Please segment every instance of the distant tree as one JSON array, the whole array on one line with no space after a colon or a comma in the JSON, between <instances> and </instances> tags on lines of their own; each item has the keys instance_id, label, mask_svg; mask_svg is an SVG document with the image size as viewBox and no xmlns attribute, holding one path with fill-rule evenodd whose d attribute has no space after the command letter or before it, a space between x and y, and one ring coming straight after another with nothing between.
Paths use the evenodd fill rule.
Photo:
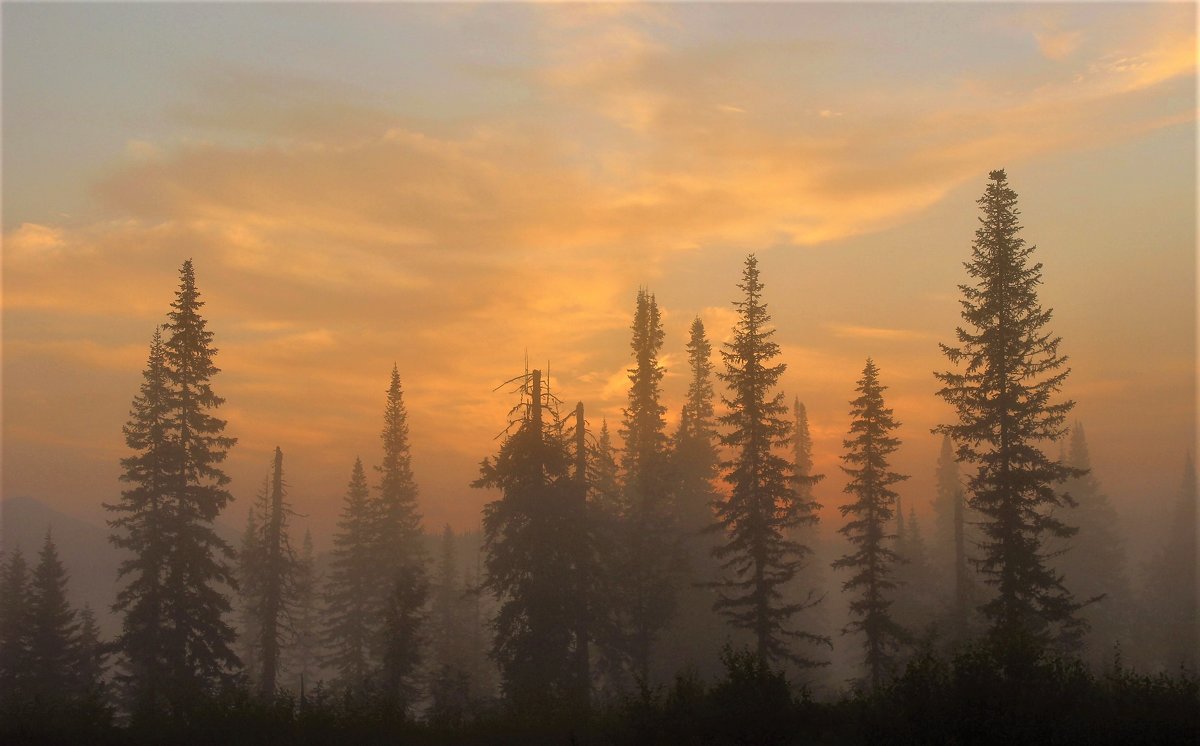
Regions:
<instances>
[{"instance_id":1,"label":"distant tree","mask_svg":"<svg viewBox=\"0 0 1200 746\"><path fill-rule=\"evenodd\" d=\"M252 564L253 585L258 594L255 605L257 612L258 649L261 657L261 672L257 678L260 695L267 700L274 696L281 669L282 652L291 631L289 621L295 606L295 580L297 561L288 537L287 519L291 511L286 499L286 491L283 476L283 453L277 446L274 453L270 482L270 490L265 501L259 506L259 534L256 542L257 556Z\"/></svg>"},{"instance_id":2,"label":"distant tree","mask_svg":"<svg viewBox=\"0 0 1200 746\"><path fill-rule=\"evenodd\" d=\"M556 401L543 386L540 370L520 378L520 401L508 433L496 455L483 461L480 476L472 486L498 488L502 495L485 506L483 520L486 576L483 583L498 599L499 607L492 624L495 634L492 655L499 666L505 695L517 710L541 712L574 700L583 683L576 681L577 603L564 589L574 586L578 542L586 541L586 527L581 525L572 502L576 488L570 470L571 456L562 426L552 408L547 415L547 407Z\"/></svg>"},{"instance_id":3,"label":"distant tree","mask_svg":"<svg viewBox=\"0 0 1200 746\"><path fill-rule=\"evenodd\" d=\"M459 613L461 591L458 587L457 551L454 533L450 526L446 523L441 536L439 558L433 590L431 611L433 626L433 662L436 667L457 664L457 652L459 647L461 621Z\"/></svg>"},{"instance_id":4,"label":"distant tree","mask_svg":"<svg viewBox=\"0 0 1200 746\"><path fill-rule=\"evenodd\" d=\"M796 543L798 556L801 561L796 575L785 591L784 599L801 601L805 608L804 624L814 635L813 639L801 640L801 650L818 648L825 644L831 627L828 615L829 610L816 601L820 597L811 589L827 587L824 568L830 566L832 560L818 561L817 554L823 541L817 520L821 504L815 499L814 486L825 478L823 474L814 473L813 446L806 406L797 397L792 404L793 424L791 442L794 473L793 485L799 522L788 532L788 537Z\"/></svg>"},{"instance_id":5,"label":"distant tree","mask_svg":"<svg viewBox=\"0 0 1200 746\"><path fill-rule=\"evenodd\" d=\"M965 640L976 599L975 576L968 559L968 549L979 541L975 533L970 529L965 496L960 477L960 472L952 441L948 435L943 435L935 476L936 490L934 502L935 530L929 553L929 557L935 578L940 579L944 596L948 601L950 616L949 623L952 636L959 641Z\"/></svg>"},{"instance_id":6,"label":"distant tree","mask_svg":"<svg viewBox=\"0 0 1200 746\"><path fill-rule=\"evenodd\" d=\"M1038 302L1037 287L1042 283L1041 263L1028 264L1034 248L1019 237L1017 194L1009 187L1004 170L995 170L979 203L982 212L971 259L965 266L975 284L961 285L964 326L956 330L957 346L940 346L955 370L935 374L944 386L937 394L954 407L958 421L935 429L955 440L959 459L978 468L969 480L970 505L981 517L983 537L978 567L997 594L980 608L991 624L991 640L1014 656L1041 649L1055 641L1066 647L1076 646L1083 630L1077 614L1079 607L1048 562L1044 545L1048 537L1068 537L1075 532L1051 511L1072 504L1054 487L1079 472L1044 455L1039 444L1065 435L1064 420L1074 401L1052 402L1069 372L1058 350L1061 339L1046 330L1052 314Z\"/></svg>"},{"instance_id":7,"label":"distant tree","mask_svg":"<svg viewBox=\"0 0 1200 746\"><path fill-rule=\"evenodd\" d=\"M423 618L419 611L428 588L420 515L417 504L417 486L412 472L407 411L404 404L398 368L394 366L387 395L382 433L383 459L377 470L380 476L375 507L374 537L377 566L377 607L381 622L375 652L381 666L380 683L397 704L411 705L412 678L421 654L419 646L422 636L418 628Z\"/></svg>"},{"instance_id":8,"label":"distant tree","mask_svg":"<svg viewBox=\"0 0 1200 746\"><path fill-rule=\"evenodd\" d=\"M659 636L674 613L682 560L672 510L669 477L669 451L664 418L665 408L661 403L661 381L665 371L657 359L664 337L660 313L654 296L643 289L638 293L632 330L631 346L634 362L629 371L630 385L621 434L624 440L621 462L623 474L623 493L619 550L614 558L621 564L617 574L621 579L617 603L625 630L626 650L633 674L643 681L649 681L652 660Z\"/></svg>"},{"instance_id":9,"label":"distant tree","mask_svg":"<svg viewBox=\"0 0 1200 746\"><path fill-rule=\"evenodd\" d=\"M889 459L901 443L892 433L898 426L891 409L885 406L882 392L888 388L879 382L877 366L868 358L858 385L859 396L851 402L850 438L844 441L843 469L849 480L844 490L855 501L838 507L842 515L853 518L839 530L849 541L853 551L832 563L835 568L852 570L853 574L841 587L856 594L849 607L853 618L844 631L862 633L869 686L875 691L892 670L895 652L909 635L895 620L892 613L895 567L899 558L893 546L894 535L888 533L889 524L895 516L897 493L890 487L908 478L891 470Z\"/></svg>"},{"instance_id":10,"label":"distant tree","mask_svg":"<svg viewBox=\"0 0 1200 746\"><path fill-rule=\"evenodd\" d=\"M429 593L428 580L422 566L415 563L404 563L399 566L398 574L393 577L391 594L385 599L382 623L386 631L379 678L380 689L388 702L406 712L416 703L419 691L417 681L425 639L423 627L426 618L425 606Z\"/></svg>"},{"instance_id":11,"label":"distant tree","mask_svg":"<svg viewBox=\"0 0 1200 746\"><path fill-rule=\"evenodd\" d=\"M106 645L100 640L100 633L95 614L89 605L85 604L79 612L78 630L74 641L72 668L76 678L79 693L83 696L103 700L105 689L105 678L109 654Z\"/></svg>"},{"instance_id":12,"label":"distant tree","mask_svg":"<svg viewBox=\"0 0 1200 746\"><path fill-rule=\"evenodd\" d=\"M51 533L47 531L31 581L29 592L29 677L26 684L28 694L48 699L60 698L75 689L73 652L78 623L67 599L67 574L59 558Z\"/></svg>"},{"instance_id":13,"label":"distant tree","mask_svg":"<svg viewBox=\"0 0 1200 746\"><path fill-rule=\"evenodd\" d=\"M898 587L894 596L893 619L915 639L918 646L937 638L940 607L942 600L936 574L931 563L929 548L923 534L918 516L914 508L909 507L903 534L897 533L895 548L899 561L893 575Z\"/></svg>"},{"instance_id":14,"label":"distant tree","mask_svg":"<svg viewBox=\"0 0 1200 746\"><path fill-rule=\"evenodd\" d=\"M259 507L267 502L269 497L269 477L265 477L261 489L247 513L247 519L238 554L237 576L238 580L238 602L237 615L238 621L237 652L251 686L257 686L262 667L260 651L261 641L260 619L261 615L260 603L262 592L258 584L262 559L260 543Z\"/></svg>"},{"instance_id":15,"label":"distant tree","mask_svg":"<svg viewBox=\"0 0 1200 746\"><path fill-rule=\"evenodd\" d=\"M122 632L115 643L123 659L116 680L131 711L139 717L155 717L163 708L165 687L168 680L168 598L164 588L168 559L173 547L174 506L169 496L178 458L177 441L172 435L172 399L161 332L156 326L139 394L133 400L129 421L123 429L126 444L135 454L121 460L121 481L130 486L122 491L120 502L103 506L118 516L108 521L111 542L128 553L119 566L118 578L122 583L112 610L123 614Z\"/></svg>"},{"instance_id":16,"label":"distant tree","mask_svg":"<svg viewBox=\"0 0 1200 746\"><path fill-rule=\"evenodd\" d=\"M589 479L589 504L612 514L619 513L621 492L616 451L612 443L610 432L606 420L603 420L589 463L590 470Z\"/></svg>"},{"instance_id":17,"label":"distant tree","mask_svg":"<svg viewBox=\"0 0 1200 746\"><path fill-rule=\"evenodd\" d=\"M719 652L726 636L722 619L711 613L716 597L713 583L720 578L720 566L712 554L718 542L711 530L714 505L717 499L715 481L719 472L718 436L714 403L712 349L701 318L692 322L687 347L690 379L671 453L672 488L686 571L685 581L679 589L678 610L664 639L667 662L674 672L689 666L702 675L715 675L720 669Z\"/></svg>"},{"instance_id":18,"label":"distant tree","mask_svg":"<svg viewBox=\"0 0 1200 746\"><path fill-rule=\"evenodd\" d=\"M372 668L371 648L379 621L376 617L375 591L377 567L373 516L367 482L361 459L355 460L333 542L333 547L325 593L326 616L323 641L328 654L323 663L332 668L339 683L345 686L361 687L367 680Z\"/></svg>"},{"instance_id":19,"label":"distant tree","mask_svg":"<svg viewBox=\"0 0 1200 746\"><path fill-rule=\"evenodd\" d=\"M779 354L762 294L756 257L748 256L740 286L745 299L734 303L739 315L732 341L721 351L726 371L719 376L729 385L730 396L722 399L730 411L719 420L730 429L721 442L735 452L732 460L722 463L731 492L717 504L717 525L725 534L724 543L715 550L725 576L716 606L734 626L752 632L756 645L755 652L759 659L790 659L804 666L815 663L793 653L787 641L796 638L829 642L817 635L789 628L789 619L807 605L802 602L784 603L782 589L794 578L803 561L803 547L787 536L796 526L817 521L816 515L805 511L796 499L794 465L774 452L774 448L788 446L791 432L782 393L772 393L787 364L770 364Z\"/></svg>"},{"instance_id":20,"label":"distant tree","mask_svg":"<svg viewBox=\"0 0 1200 746\"><path fill-rule=\"evenodd\" d=\"M306 528L301 550L295 566L294 586L294 604L289 671L297 677L297 688L302 690L306 683L311 684L315 677L320 648L319 624L320 620L319 580L311 532Z\"/></svg>"},{"instance_id":21,"label":"distant tree","mask_svg":"<svg viewBox=\"0 0 1200 746\"><path fill-rule=\"evenodd\" d=\"M694 549L701 534L711 526L713 504L716 497L714 482L719 472L718 435L714 405L712 350L701 318L696 318L691 325L687 350L691 377L672 451L672 465L676 481L675 498L684 533L690 537L693 548L688 557L694 565L707 565L708 546L701 546L699 555Z\"/></svg>"},{"instance_id":22,"label":"distant tree","mask_svg":"<svg viewBox=\"0 0 1200 746\"><path fill-rule=\"evenodd\" d=\"M1082 474L1065 481L1063 489L1077 504L1073 517L1079 531L1072 539L1056 541L1053 547L1064 551L1053 559L1053 567L1063 576L1065 584L1077 598L1099 601L1082 609L1082 615L1091 630L1089 637L1089 658L1094 664L1110 660L1114 647L1127 633L1127 617L1132 601L1132 593L1127 579L1124 544L1119 527L1119 518L1093 471L1083 426L1077 422L1073 429L1065 463Z\"/></svg>"},{"instance_id":23,"label":"distant tree","mask_svg":"<svg viewBox=\"0 0 1200 746\"><path fill-rule=\"evenodd\" d=\"M12 699L25 690L32 669L31 650L32 613L29 569L21 549L18 547L10 551L0 564L0 702Z\"/></svg>"},{"instance_id":24,"label":"distant tree","mask_svg":"<svg viewBox=\"0 0 1200 746\"><path fill-rule=\"evenodd\" d=\"M1145 625L1152 653L1152 659L1160 668L1169 670L1184 666L1194 673L1200 669L1200 611L1198 604L1197 551L1197 478L1194 463L1189 455L1185 462L1182 482L1161 547L1147 565L1142 602L1152 623Z\"/></svg>"}]
</instances>

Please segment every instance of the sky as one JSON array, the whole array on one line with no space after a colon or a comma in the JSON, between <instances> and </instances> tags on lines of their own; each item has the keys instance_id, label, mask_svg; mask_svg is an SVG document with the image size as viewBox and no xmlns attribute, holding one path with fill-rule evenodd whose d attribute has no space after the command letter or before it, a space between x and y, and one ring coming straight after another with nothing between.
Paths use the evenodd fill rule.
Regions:
<instances>
[{"instance_id":1,"label":"sky","mask_svg":"<svg viewBox=\"0 0 1200 746\"><path fill-rule=\"evenodd\" d=\"M855 383L868 355L878 363L903 444L895 456L906 504L927 515L939 442L929 429L950 418L932 371L948 369L937 343L952 342L978 208L989 170L1005 168L1044 274L1041 296L1073 369L1063 390L1087 434L1096 474L1135 536L1152 537L1173 497L1196 438L1196 9L1194 4L716 4L5 4L2 13L3 376L2 495L35 497L68 514L99 522L119 494L123 433L155 325L164 322L183 260L192 258L221 373L213 380L235 445L226 464L235 501L221 520L237 528L279 445L297 524L327 547L355 457L378 464L384 400L393 364L401 375L426 529L475 529L490 493L470 488L481 460L496 450L513 397L497 385L531 367L549 368L557 394L618 430L628 382L630 324L638 288L650 289L664 312L664 400L673 429L686 385L686 328L700 316L716 346L729 339L744 257L755 252L787 368L781 388L807 405L827 527L839 525L842 450Z\"/></svg>"}]
</instances>

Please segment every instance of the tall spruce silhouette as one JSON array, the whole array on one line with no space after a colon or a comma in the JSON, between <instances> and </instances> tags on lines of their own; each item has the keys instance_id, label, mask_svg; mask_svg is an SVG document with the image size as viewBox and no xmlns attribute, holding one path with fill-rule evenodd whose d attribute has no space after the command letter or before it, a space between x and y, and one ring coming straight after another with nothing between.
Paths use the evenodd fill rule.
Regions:
<instances>
[{"instance_id":1,"label":"tall spruce silhouette","mask_svg":"<svg viewBox=\"0 0 1200 746\"><path fill-rule=\"evenodd\" d=\"M0 704L6 705L18 698L25 689L30 669L30 574L28 564L19 546L6 553L0 565Z\"/></svg>"},{"instance_id":2,"label":"tall spruce silhouette","mask_svg":"<svg viewBox=\"0 0 1200 746\"><path fill-rule=\"evenodd\" d=\"M361 459L355 459L334 538L328 576L324 588L325 612L322 641L327 654L322 662L334 672L335 682L342 687L360 688L366 683L373 667L372 648L378 625L375 588L378 569L375 556L374 523L367 480Z\"/></svg>"},{"instance_id":3,"label":"tall spruce silhouette","mask_svg":"<svg viewBox=\"0 0 1200 746\"><path fill-rule=\"evenodd\" d=\"M859 396L851 402L850 437L844 441L843 470L849 478L844 490L854 501L838 507L841 514L852 519L838 530L851 544L852 552L835 561L832 566L854 573L842 585L843 590L856 594L850 602L850 614L856 618L847 625L846 631L862 633L869 686L877 690L894 667L894 654L908 634L894 619L890 609L895 588L894 568L899 558L893 546L895 536L887 530L895 515L897 494L891 487L909 477L891 471L889 459L901 442L892 434L900 424L893 419L893 411L885 406L878 368L868 357L857 387Z\"/></svg>"},{"instance_id":4,"label":"tall spruce silhouette","mask_svg":"<svg viewBox=\"0 0 1200 746\"><path fill-rule=\"evenodd\" d=\"M643 289L638 292L632 329L631 350L635 364L628 370L630 385L621 434L624 440L622 456L623 488L619 557L621 561L618 603L625 628L626 651L634 674L643 681L649 681L652 660L659 636L674 613L681 563L670 493L668 440L665 430L665 406L661 404L661 381L665 371L657 359L665 336L655 296Z\"/></svg>"},{"instance_id":5,"label":"tall spruce silhouette","mask_svg":"<svg viewBox=\"0 0 1200 746\"><path fill-rule=\"evenodd\" d=\"M976 564L996 594L980 607L990 624L990 639L1011 658L1032 655L1052 642L1067 648L1078 646L1083 627L1076 613L1080 607L1050 565L1045 548L1047 538L1071 536L1075 532L1052 511L1073 504L1054 487L1079 472L1045 455L1040 444L1066 434L1064 420L1074 401L1053 401L1070 371L1059 349L1061 339L1047 330L1052 314L1038 303L1038 287L1042 282L1042 264L1029 262L1035 248L1021 239L1017 195L1009 186L1004 170L995 170L979 203L982 215L966 270L974 283L961 285L963 326L956 328L957 345L940 345L954 370L934 374L943 385L937 394L954 408L958 421L934 429L955 439L959 460L977 468L969 479L970 505L981 517L982 553Z\"/></svg>"},{"instance_id":6,"label":"tall spruce silhouette","mask_svg":"<svg viewBox=\"0 0 1200 746\"><path fill-rule=\"evenodd\" d=\"M224 401L212 388L212 379L219 371L214 362L213 334L200 314L202 306L191 259L181 265L179 286L162 335L156 332L143 382L124 431L126 443L136 454L122 460L122 480L131 485L117 504L105 506L115 512L113 542L132 553L119 570L124 583L114 608L124 613L124 626L119 645L126 662L123 679L129 690L135 714L152 717L165 713L184 718L218 683L226 681L241 663L231 647L235 634L224 618L232 607L222 588L237 586L230 564L234 552L214 530L213 522L230 501L229 479L220 466L237 439L224 435L225 422L214 414Z\"/></svg>"},{"instance_id":7,"label":"tall spruce silhouette","mask_svg":"<svg viewBox=\"0 0 1200 746\"><path fill-rule=\"evenodd\" d=\"M804 548L788 535L798 525L816 523L817 515L803 510L796 497L794 465L774 451L789 445L791 430L781 392L774 391L787 364L772 362L780 353L764 302L756 257L752 253L747 259L739 288L744 292L743 300L733 302L739 317L734 329L734 339L724 345L722 356L726 370L719 377L728 384L729 396L722 398L729 411L719 419L729 430L721 442L734 451L732 459L721 464L731 491L717 505L717 525L724 534L724 542L715 550L724 574L715 608L724 613L733 626L748 630L755 639L755 654L761 660L789 659L804 666L817 663L792 652L789 639L807 639L828 644L827 638L789 627L792 616L815 601L785 602L782 589L793 579L803 562Z\"/></svg>"},{"instance_id":8,"label":"tall spruce silhouette","mask_svg":"<svg viewBox=\"0 0 1200 746\"><path fill-rule=\"evenodd\" d=\"M375 651L380 667L378 680L383 692L395 703L407 708L414 702L416 669L421 657L423 609L428 593L428 583L420 515L417 503L417 488L412 469L407 415L398 368L393 366L384 412L384 426L381 432L384 459L376 469L380 477L375 506L374 540L378 565L377 607L381 619Z\"/></svg>"}]
</instances>

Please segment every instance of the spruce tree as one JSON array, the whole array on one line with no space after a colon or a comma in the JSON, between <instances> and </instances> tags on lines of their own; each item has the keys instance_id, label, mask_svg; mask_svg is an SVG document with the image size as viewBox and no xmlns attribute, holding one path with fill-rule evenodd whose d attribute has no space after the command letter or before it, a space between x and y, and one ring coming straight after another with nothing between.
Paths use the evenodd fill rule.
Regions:
<instances>
[{"instance_id":1,"label":"spruce tree","mask_svg":"<svg viewBox=\"0 0 1200 746\"><path fill-rule=\"evenodd\" d=\"M9 552L0 565L0 703L13 700L26 690L32 668L30 653L32 624L31 609L30 575L28 566L21 549L17 547Z\"/></svg>"},{"instance_id":2,"label":"spruce tree","mask_svg":"<svg viewBox=\"0 0 1200 746\"><path fill-rule=\"evenodd\" d=\"M588 538L574 506L576 486L570 471L571 453L554 409L546 410L555 401L543 384L540 371L535 370L520 379L520 401L508 434L496 455L483 461L480 476L472 486L498 488L502 495L485 506L483 520L486 576L483 583L498 599L499 607L493 620L494 637L492 656L499 666L504 693L517 710L540 712L575 700L584 683L576 681L577 601L563 590L574 587L577 546Z\"/></svg>"},{"instance_id":3,"label":"spruce tree","mask_svg":"<svg viewBox=\"0 0 1200 746\"><path fill-rule=\"evenodd\" d=\"M36 697L47 699L59 698L74 689L74 644L78 625L67 598L67 574L59 558L51 533L47 531L31 581L29 595L29 677L26 683L27 691Z\"/></svg>"},{"instance_id":4,"label":"spruce tree","mask_svg":"<svg viewBox=\"0 0 1200 746\"><path fill-rule=\"evenodd\" d=\"M715 608L724 613L733 626L748 630L755 638L755 653L760 660L790 659L802 665L815 663L794 654L787 641L798 638L828 643L821 636L789 628L790 619L808 604L784 601L783 588L794 578L803 561L803 548L788 535L799 525L816 522L817 515L804 511L796 498L794 465L774 451L788 445L791 430L781 392L773 392L787 364L771 362L780 354L762 294L756 257L752 254L747 258L740 287L745 299L733 303L740 317L734 329L734 339L721 351L726 371L719 376L728 384L730 396L722 398L730 411L719 419L730 430L721 443L733 450L733 458L722 464L730 491L717 505L717 526L725 533L724 543L715 550L725 576Z\"/></svg>"},{"instance_id":5,"label":"spruce tree","mask_svg":"<svg viewBox=\"0 0 1200 746\"><path fill-rule=\"evenodd\" d=\"M1004 170L995 170L979 204L982 211L970 261L964 265L975 284L961 284L963 325L956 330L957 345L940 345L954 370L934 374L943 385L937 394L955 408L958 421L935 429L956 441L959 460L977 468L969 479L970 507L979 514L982 526L981 557L975 563L996 594L980 608L991 625L990 638L1010 659L1036 653L1054 640L1067 648L1076 645L1082 630L1076 613L1079 607L1048 562L1045 546L1048 537L1068 537L1075 532L1052 511L1072 503L1054 487L1078 472L1045 455L1040 444L1065 435L1064 420L1074 401L1053 401L1069 372L1059 351L1060 339L1046 329L1052 314L1040 306L1037 290L1042 281L1041 263L1029 263L1034 248L1021 239L1016 193L1009 187Z\"/></svg>"},{"instance_id":6,"label":"spruce tree","mask_svg":"<svg viewBox=\"0 0 1200 746\"><path fill-rule=\"evenodd\" d=\"M461 579L458 570L458 559L454 532L448 524L443 529L440 546L440 554L431 609L434 634L433 662L436 670L447 667L465 671L462 652L464 632L463 627L463 593L459 585Z\"/></svg>"},{"instance_id":7,"label":"spruce tree","mask_svg":"<svg viewBox=\"0 0 1200 746\"><path fill-rule=\"evenodd\" d=\"M122 583L112 610L123 614L122 631L115 644L121 655L121 667L116 679L130 710L139 717L154 716L163 709L164 688L167 682L167 599L164 587L168 557L172 549L173 510L168 494L178 460L178 444L171 429L171 394L161 330L156 326L140 391L133 401L130 418L123 430L125 443L135 454L122 459L121 481L128 485L117 504L105 504L105 509L118 515L107 522L113 531L109 541L129 554L119 565L118 578Z\"/></svg>"},{"instance_id":8,"label":"spruce tree","mask_svg":"<svg viewBox=\"0 0 1200 746\"><path fill-rule=\"evenodd\" d=\"M660 402L663 368L657 360L664 338L660 312L654 296L643 289L637 296L631 343L634 365L629 371L630 384L622 431L624 446L621 461L623 473L623 494L619 553L615 556L620 564L619 608L622 616L628 657L633 673L643 681L649 681L651 664L658 637L674 612L681 561L672 512L669 480L667 439L664 418L665 408Z\"/></svg>"},{"instance_id":9,"label":"spruce tree","mask_svg":"<svg viewBox=\"0 0 1200 746\"><path fill-rule=\"evenodd\" d=\"M900 559L892 545L895 537L886 530L894 517L897 494L891 487L908 477L890 470L889 458L901 443L892 433L899 426L883 399L884 386L879 382L878 367L868 358L858 385L859 396L851 402L850 438L843 441L845 452L843 469L849 480L844 490L854 501L839 507L841 515L853 518L839 530L849 540L853 551L834 562L832 567L852 570L852 576L842 584L842 589L856 594L850 605L850 614L855 617L844 630L862 633L869 686L877 690L893 667L895 653L908 634L895 620L892 613L895 566Z\"/></svg>"},{"instance_id":10,"label":"spruce tree","mask_svg":"<svg viewBox=\"0 0 1200 746\"><path fill-rule=\"evenodd\" d=\"M379 570L375 558L376 549L373 516L366 477L361 459L355 460L333 542L333 548L325 590L326 616L323 641L328 654L323 663L334 671L337 683L344 686L360 687L366 682L373 666L371 649L379 622L375 602L376 574Z\"/></svg>"},{"instance_id":11,"label":"spruce tree","mask_svg":"<svg viewBox=\"0 0 1200 746\"><path fill-rule=\"evenodd\" d=\"M377 574L376 603L381 623L375 645L375 654L381 666L379 680L387 695L396 703L405 706L411 702L412 678L420 657L420 608L428 589L420 516L417 504L417 488L411 466L407 412L404 404L398 368L394 366L387 395L382 433L383 461L377 468L380 478L375 506L375 549L378 565Z\"/></svg>"}]
</instances>

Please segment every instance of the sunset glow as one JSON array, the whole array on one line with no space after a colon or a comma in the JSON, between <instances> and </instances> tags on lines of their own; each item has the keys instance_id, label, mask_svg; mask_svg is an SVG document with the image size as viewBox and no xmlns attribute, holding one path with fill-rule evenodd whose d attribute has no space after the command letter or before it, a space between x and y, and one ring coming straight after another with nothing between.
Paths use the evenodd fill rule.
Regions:
<instances>
[{"instance_id":1,"label":"sunset glow","mask_svg":"<svg viewBox=\"0 0 1200 746\"><path fill-rule=\"evenodd\" d=\"M475 529L487 493L469 488L514 402L498 385L530 366L549 369L557 394L617 432L626 400L630 324L639 287L650 289L664 313L667 419L673 431L687 382L684 345L692 318L702 317L716 346L729 335L743 258L756 252L787 369L781 386L807 405L825 517L844 500L839 462L855 380L868 354L878 363L903 444L895 458L905 503L927 512L940 440L929 431L950 416L931 372L946 367L937 343L952 341L979 199L990 169L1006 168L1047 280L1041 294L1072 370L1064 391L1086 428L1097 475L1138 541L1176 489L1185 455L1195 451L1196 315L1196 12L1194 4L913 4L6 4L3 9L3 496L31 496L66 514L102 522L101 504L118 496L122 434L153 330L170 308L180 264L191 257L222 372L213 381L237 444L227 465L237 503L220 520L237 528L278 444L287 456L291 502L325 547L356 455L377 464L384 397L393 363L401 373L425 529Z\"/></svg>"}]
</instances>

